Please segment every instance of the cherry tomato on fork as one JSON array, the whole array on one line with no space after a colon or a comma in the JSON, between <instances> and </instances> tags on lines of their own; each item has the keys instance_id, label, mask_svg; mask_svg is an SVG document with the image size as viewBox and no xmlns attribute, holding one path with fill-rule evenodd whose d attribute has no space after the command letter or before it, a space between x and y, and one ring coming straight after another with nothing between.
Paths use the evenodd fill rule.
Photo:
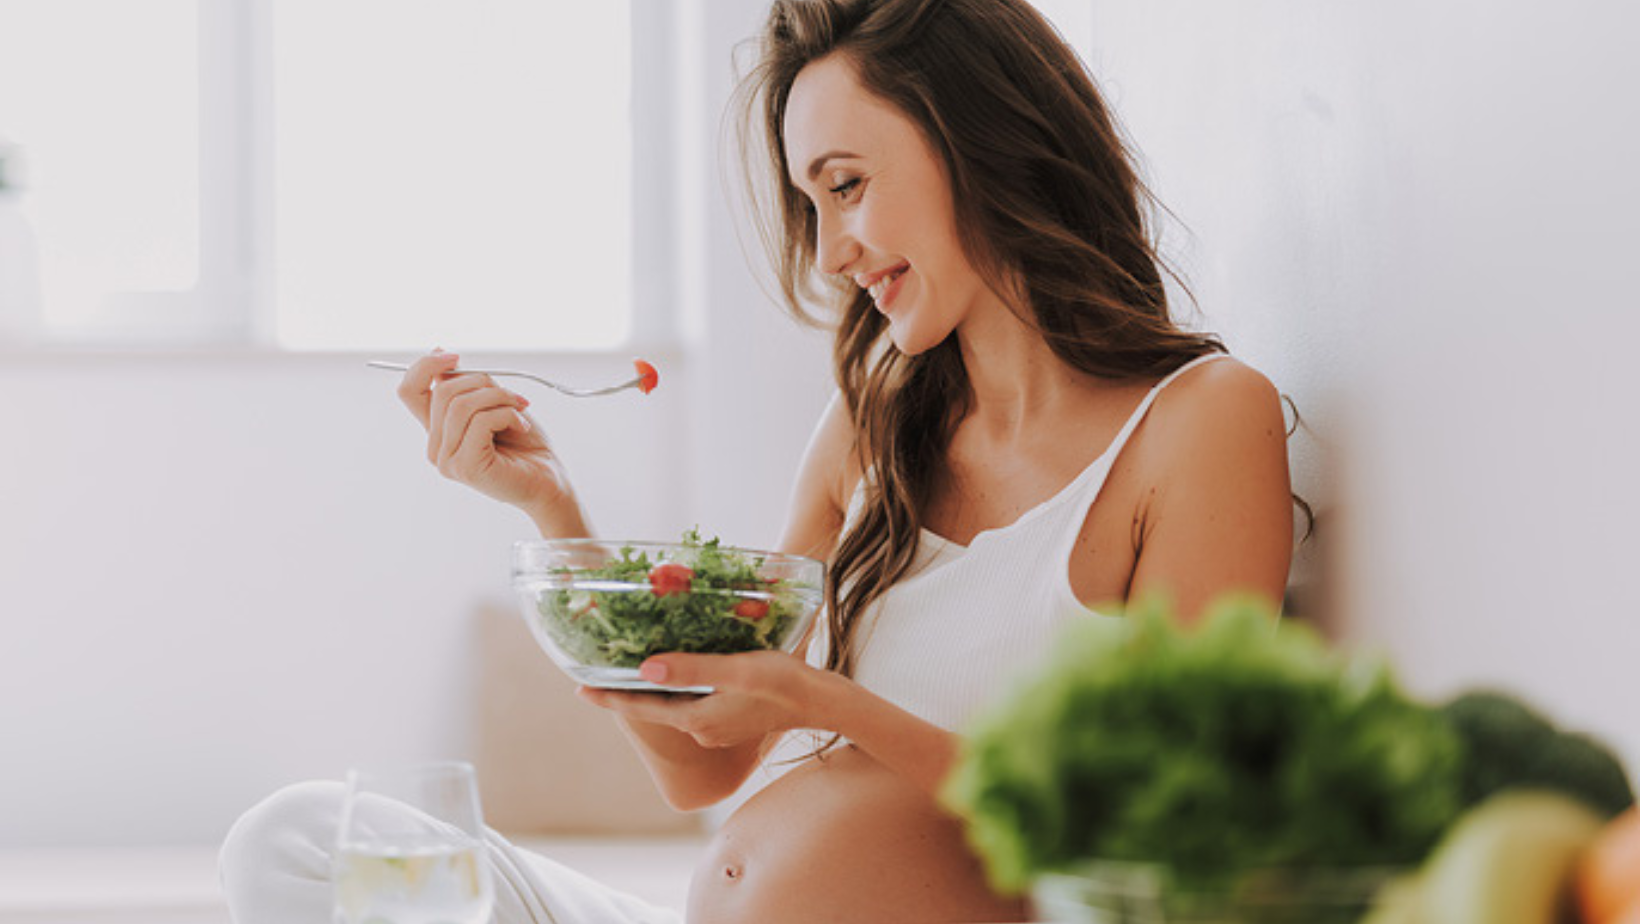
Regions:
<instances>
[{"instance_id":1,"label":"cherry tomato on fork","mask_svg":"<svg viewBox=\"0 0 1640 924\"><path fill-rule=\"evenodd\" d=\"M634 365L639 379L638 388L642 393L647 394L654 390L657 386L659 377L658 372L653 365L642 359L634 359Z\"/></svg>"}]
</instances>

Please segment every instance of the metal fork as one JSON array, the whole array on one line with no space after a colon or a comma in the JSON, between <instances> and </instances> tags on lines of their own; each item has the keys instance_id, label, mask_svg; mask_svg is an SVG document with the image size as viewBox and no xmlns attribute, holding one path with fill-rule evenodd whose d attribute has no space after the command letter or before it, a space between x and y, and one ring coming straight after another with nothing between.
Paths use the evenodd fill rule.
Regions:
<instances>
[{"instance_id":1,"label":"metal fork","mask_svg":"<svg viewBox=\"0 0 1640 924\"><path fill-rule=\"evenodd\" d=\"M626 382L612 386L594 389L577 389L557 383L532 373L514 370L463 368L451 369L447 374L460 374L467 373L524 378L556 390L566 395L574 397L589 397L607 395L633 388L642 388L646 377L641 369L638 376ZM373 360L366 363L369 367L393 371L404 372L410 368L404 364Z\"/></svg>"}]
</instances>

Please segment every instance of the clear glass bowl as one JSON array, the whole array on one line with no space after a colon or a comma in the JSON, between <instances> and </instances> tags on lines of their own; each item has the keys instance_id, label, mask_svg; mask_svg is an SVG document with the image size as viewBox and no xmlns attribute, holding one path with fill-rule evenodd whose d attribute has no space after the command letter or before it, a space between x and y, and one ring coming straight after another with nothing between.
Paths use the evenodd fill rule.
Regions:
<instances>
[{"instance_id":1,"label":"clear glass bowl","mask_svg":"<svg viewBox=\"0 0 1640 924\"><path fill-rule=\"evenodd\" d=\"M514 544L511 579L526 621L540 645L560 668L580 684L606 688L708 693L711 688L660 687L638 677L638 666L649 656L665 652L728 653L766 649L793 652L816 617L823 597L823 564L805 557L703 544L572 540L525 540Z\"/></svg>"},{"instance_id":2,"label":"clear glass bowl","mask_svg":"<svg viewBox=\"0 0 1640 924\"><path fill-rule=\"evenodd\" d=\"M1249 870L1219 889L1181 887L1167 868L1154 864L1104 861L1091 863L1074 873L1049 873L1036 879L1030 897L1035 916L1042 921L1084 924L1356 924L1373 909L1382 886L1406 870L1390 867L1306 870L1300 869Z\"/></svg>"}]
</instances>

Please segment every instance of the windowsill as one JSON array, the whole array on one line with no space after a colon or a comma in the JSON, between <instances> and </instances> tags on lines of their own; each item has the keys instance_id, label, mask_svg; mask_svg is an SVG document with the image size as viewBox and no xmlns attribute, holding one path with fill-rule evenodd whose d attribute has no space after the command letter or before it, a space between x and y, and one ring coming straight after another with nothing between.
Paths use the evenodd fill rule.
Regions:
<instances>
[{"instance_id":1,"label":"windowsill","mask_svg":"<svg viewBox=\"0 0 1640 924\"><path fill-rule=\"evenodd\" d=\"M384 348L377 350L347 349L324 350L287 348L243 342L197 343L102 343L88 341L28 344L0 343L0 362L8 365L50 362L190 360L229 360L262 363L359 363L374 359L408 361L421 354L403 349ZM469 357L484 357L484 362L526 361L538 364L619 361L640 357L657 363L680 361L689 351L682 343L647 342L606 349L570 350L501 350L479 349L459 351Z\"/></svg>"}]
</instances>

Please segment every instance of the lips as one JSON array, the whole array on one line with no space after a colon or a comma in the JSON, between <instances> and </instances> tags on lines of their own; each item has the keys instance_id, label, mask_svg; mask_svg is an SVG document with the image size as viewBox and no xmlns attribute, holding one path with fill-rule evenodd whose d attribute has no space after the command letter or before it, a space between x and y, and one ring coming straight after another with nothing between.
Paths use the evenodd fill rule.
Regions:
<instances>
[{"instance_id":1,"label":"lips","mask_svg":"<svg viewBox=\"0 0 1640 924\"><path fill-rule=\"evenodd\" d=\"M857 284L867 291L880 309L884 308L898 288L896 284L910 268L908 263L902 263L896 266L880 272L856 277Z\"/></svg>"}]
</instances>

